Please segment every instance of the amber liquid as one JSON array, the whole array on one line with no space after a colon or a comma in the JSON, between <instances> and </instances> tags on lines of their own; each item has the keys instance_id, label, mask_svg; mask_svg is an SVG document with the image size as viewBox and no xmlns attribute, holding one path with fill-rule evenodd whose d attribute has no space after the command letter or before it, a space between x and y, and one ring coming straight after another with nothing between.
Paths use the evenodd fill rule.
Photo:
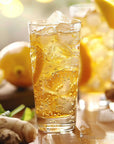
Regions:
<instances>
[{"instance_id":1,"label":"amber liquid","mask_svg":"<svg viewBox=\"0 0 114 144\"><path fill-rule=\"evenodd\" d=\"M76 109L76 102L78 87L79 62L79 32L60 33L42 34L38 33L40 32L34 31L36 32L31 33L30 37L31 47L32 70L33 72L33 82L34 90L35 104L37 117L42 118L60 118L75 115Z\"/></svg>"}]
</instances>

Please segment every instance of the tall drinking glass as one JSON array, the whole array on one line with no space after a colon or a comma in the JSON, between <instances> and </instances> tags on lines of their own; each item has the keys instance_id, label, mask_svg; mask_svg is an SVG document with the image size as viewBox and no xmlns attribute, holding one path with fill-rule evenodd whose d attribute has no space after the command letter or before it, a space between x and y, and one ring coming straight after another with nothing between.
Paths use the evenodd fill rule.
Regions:
<instances>
[{"instance_id":1,"label":"tall drinking glass","mask_svg":"<svg viewBox=\"0 0 114 144\"><path fill-rule=\"evenodd\" d=\"M114 100L114 0L95 0L95 1L99 7L108 24L111 29L112 29L113 33L112 42L113 40L113 50L112 65L111 76L110 81L111 79L111 85L109 89L109 90L106 91L107 98L113 100Z\"/></svg>"},{"instance_id":2,"label":"tall drinking glass","mask_svg":"<svg viewBox=\"0 0 114 144\"><path fill-rule=\"evenodd\" d=\"M87 3L85 4L80 4L74 5L70 7L70 13L72 17L80 19L82 21L81 36L80 48L81 64L81 71L82 75L80 76L80 80L79 84L80 88L80 95L81 99L85 101L85 105L88 110L92 111L98 109L99 109L99 101L101 101L101 99L105 100L105 92L110 86L111 81L110 80L111 73L112 67L113 47L113 42L112 38L113 36L113 32L109 27L106 21L103 16L96 8L94 3Z\"/></svg>"},{"instance_id":3,"label":"tall drinking glass","mask_svg":"<svg viewBox=\"0 0 114 144\"><path fill-rule=\"evenodd\" d=\"M79 59L80 49L79 51L80 43L80 29L81 25L79 20L72 20L62 21L57 24L51 24L46 21L40 21L32 22L29 25L30 38L30 42L31 46L30 51L32 65L33 81L34 92L35 104L37 118L38 126L39 130L46 132L55 132L68 131L74 129L76 121L76 112L78 87L79 65Z\"/></svg>"}]
</instances>

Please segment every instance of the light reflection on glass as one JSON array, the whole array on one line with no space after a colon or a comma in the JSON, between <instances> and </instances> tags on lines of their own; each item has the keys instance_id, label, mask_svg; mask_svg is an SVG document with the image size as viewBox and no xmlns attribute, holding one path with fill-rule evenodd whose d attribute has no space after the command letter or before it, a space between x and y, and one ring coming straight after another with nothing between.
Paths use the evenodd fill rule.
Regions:
<instances>
[{"instance_id":1,"label":"light reflection on glass","mask_svg":"<svg viewBox=\"0 0 114 144\"><path fill-rule=\"evenodd\" d=\"M86 109L85 108L85 102L82 98L80 101L79 99L79 108L82 110Z\"/></svg>"},{"instance_id":2,"label":"light reflection on glass","mask_svg":"<svg viewBox=\"0 0 114 144\"><path fill-rule=\"evenodd\" d=\"M83 101L81 101L82 104L81 105L84 107L83 105L84 105L84 102L85 102L85 109L87 109L87 110L92 112L92 111L95 111L99 109L100 105L99 105L99 102L100 102L101 93L100 96L98 94L91 93L89 95L86 95L84 96ZM102 95L102 97L104 97L104 95ZM85 101L83 102L83 101Z\"/></svg>"},{"instance_id":3,"label":"light reflection on glass","mask_svg":"<svg viewBox=\"0 0 114 144\"><path fill-rule=\"evenodd\" d=\"M99 108L98 104L94 103L93 101L89 101L88 107L88 111L94 111L99 109Z\"/></svg>"},{"instance_id":4,"label":"light reflection on glass","mask_svg":"<svg viewBox=\"0 0 114 144\"><path fill-rule=\"evenodd\" d=\"M110 102L109 105L110 111L111 109L114 113L114 102Z\"/></svg>"}]
</instances>

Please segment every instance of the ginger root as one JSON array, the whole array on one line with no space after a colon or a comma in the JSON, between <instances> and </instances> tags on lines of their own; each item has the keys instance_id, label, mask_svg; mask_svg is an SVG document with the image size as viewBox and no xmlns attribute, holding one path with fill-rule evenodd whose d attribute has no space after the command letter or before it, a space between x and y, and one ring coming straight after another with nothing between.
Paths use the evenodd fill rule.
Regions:
<instances>
[{"instance_id":1,"label":"ginger root","mask_svg":"<svg viewBox=\"0 0 114 144\"><path fill-rule=\"evenodd\" d=\"M0 144L20 144L22 142L19 136L17 136L19 135L14 132L8 129L4 128L2 129L0 129Z\"/></svg>"},{"instance_id":2,"label":"ginger root","mask_svg":"<svg viewBox=\"0 0 114 144\"><path fill-rule=\"evenodd\" d=\"M24 121L21 120L16 118L12 118L1 116L0 117L0 129L4 129L2 128L8 129L12 131L13 131L18 134L18 135L22 141L22 142L27 143L33 142L35 140L36 136L36 130L33 125L28 122Z\"/></svg>"},{"instance_id":3,"label":"ginger root","mask_svg":"<svg viewBox=\"0 0 114 144\"><path fill-rule=\"evenodd\" d=\"M107 98L108 99L112 101L114 101L114 88L113 87L105 91L105 94Z\"/></svg>"}]
</instances>

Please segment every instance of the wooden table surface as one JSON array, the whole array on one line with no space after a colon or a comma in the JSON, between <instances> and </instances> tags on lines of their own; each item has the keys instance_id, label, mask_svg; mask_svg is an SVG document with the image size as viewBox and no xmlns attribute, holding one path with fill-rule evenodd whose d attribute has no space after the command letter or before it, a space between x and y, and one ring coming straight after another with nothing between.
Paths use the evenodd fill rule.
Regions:
<instances>
[{"instance_id":1,"label":"wooden table surface","mask_svg":"<svg viewBox=\"0 0 114 144\"><path fill-rule=\"evenodd\" d=\"M52 133L45 134L41 132L38 132L38 136L34 142L29 144L114 144L114 112L110 110L108 106L99 107L99 96L95 95L97 96L92 97L92 96L89 97L85 96L83 100L86 102L86 107L84 107L83 102L84 101L79 101L82 102L78 104L80 104L77 113L77 117L75 130L68 133L62 133L60 134L56 133L50 134ZM6 96L8 95L9 98L18 97L20 98L20 95L22 98L20 102L19 100L20 103L24 102L23 95L30 93L30 91L18 91L17 88L16 88L10 84L7 83L4 87L0 88L0 101L3 105L5 101L8 104L6 100L10 101ZM33 96L32 98L32 104L33 102ZM105 104L107 103L104 100ZM113 104L113 108L114 110L114 106ZM10 103L9 103L10 105L12 104ZM7 92L6 90L7 88Z\"/></svg>"},{"instance_id":2,"label":"wooden table surface","mask_svg":"<svg viewBox=\"0 0 114 144\"><path fill-rule=\"evenodd\" d=\"M62 133L60 134L56 133L52 134L52 133L45 134L41 132L38 132L38 136L34 143L30 143L33 144L114 144L114 112L112 111L107 107L107 108L92 110L94 111L90 111L86 109L82 110L79 107L78 109L77 116L77 120L75 130L68 133Z\"/></svg>"},{"instance_id":3,"label":"wooden table surface","mask_svg":"<svg viewBox=\"0 0 114 144\"><path fill-rule=\"evenodd\" d=\"M111 111L105 101L101 104L103 107L99 107L99 102L100 100L98 95L88 97L86 96L82 98L84 98L83 100L85 101L80 101L79 106L77 113L76 125L75 130L68 133L62 133L60 134L56 133L50 134L52 133L45 134L41 132L38 132L38 136L34 142L29 144L114 144L114 111ZM12 104L14 108L15 106L13 101L13 104L8 102L12 102L12 98L15 97L18 102L17 97L22 100L19 100L20 104L23 102L24 102L23 96L28 96L28 92L30 96L30 102L31 100L33 104L32 90L31 92L31 94L29 90L20 91L15 87L12 85L8 83L4 86L5 87L0 88L0 102L5 106L7 105L3 103L5 103L9 104L8 107L9 108ZM106 105L105 108L102 104L105 102ZM85 106L83 102L86 102L86 108ZM114 102L113 104L113 110L114 108ZM29 102L28 100L29 104L32 104ZM7 88L7 92L6 90Z\"/></svg>"}]
</instances>

